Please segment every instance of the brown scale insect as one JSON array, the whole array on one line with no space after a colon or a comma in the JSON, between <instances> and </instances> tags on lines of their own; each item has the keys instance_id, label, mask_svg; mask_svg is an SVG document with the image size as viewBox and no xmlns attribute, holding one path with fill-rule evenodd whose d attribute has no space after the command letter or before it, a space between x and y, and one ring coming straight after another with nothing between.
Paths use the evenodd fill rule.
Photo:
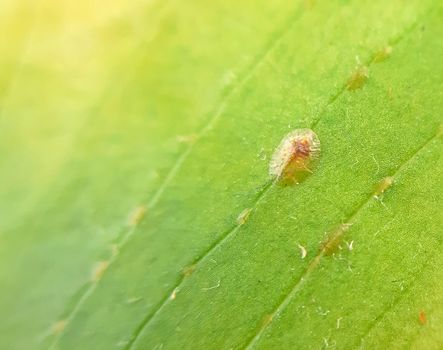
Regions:
<instances>
[{"instance_id":1,"label":"brown scale insect","mask_svg":"<svg viewBox=\"0 0 443 350\"><path fill-rule=\"evenodd\" d=\"M311 167L314 160L318 158L320 150L320 142L316 134L311 129L296 129L285 136L272 157L269 170L271 177L276 178L279 183L286 185L298 184L308 176L312 172Z\"/></svg>"}]
</instances>

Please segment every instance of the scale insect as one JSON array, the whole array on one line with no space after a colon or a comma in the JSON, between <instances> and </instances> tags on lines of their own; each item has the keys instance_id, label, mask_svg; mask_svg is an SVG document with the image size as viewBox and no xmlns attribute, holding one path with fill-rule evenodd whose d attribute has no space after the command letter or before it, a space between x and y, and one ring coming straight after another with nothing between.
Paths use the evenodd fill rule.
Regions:
<instances>
[{"instance_id":1,"label":"scale insect","mask_svg":"<svg viewBox=\"0 0 443 350\"><path fill-rule=\"evenodd\" d=\"M297 184L304 180L308 175L312 173L313 162L319 158L320 150L320 142L316 134L310 129L296 129L286 135L280 143L273 155L270 163L269 172L271 177L275 179L280 183L284 185L288 185Z\"/></svg>"}]
</instances>

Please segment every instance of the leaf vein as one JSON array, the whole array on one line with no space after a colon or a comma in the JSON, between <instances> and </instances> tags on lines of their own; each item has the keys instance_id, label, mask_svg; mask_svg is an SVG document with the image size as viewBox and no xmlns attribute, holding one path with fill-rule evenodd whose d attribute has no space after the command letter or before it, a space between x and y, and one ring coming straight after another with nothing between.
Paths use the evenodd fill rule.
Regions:
<instances>
[{"instance_id":1,"label":"leaf vein","mask_svg":"<svg viewBox=\"0 0 443 350\"><path fill-rule=\"evenodd\" d=\"M420 277L425 270L431 265L428 259L428 262L421 266L411 278L412 282L408 284L408 286L402 290L400 294L393 300L393 302L378 315L374 319L368 326L364 332L360 337L356 348L363 349L363 342L380 321L381 322L386 314L395 308L403 298L403 297L409 293L411 289Z\"/></svg>"},{"instance_id":2,"label":"leaf vein","mask_svg":"<svg viewBox=\"0 0 443 350\"><path fill-rule=\"evenodd\" d=\"M296 282L278 305L270 315L268 322L258 329L258 331L253 335L251 337L244 348L248 350L253 349L255 345L259 342L260 338L272 323L275 318L283 312L304 284L310 275L319 265L322 258L326 253L327 248L323 247L320 251L310 262L307 268L297 280L296 278ZM411 161L424 149L440 135L436 134L431 137L410 155L403 163L399 165L397 169L391 176L395 178L405 167ZM367 198L360 204L356 208L345 221L346 226L352 225L359 214L372 200L376 192L372 192L368 198ZM346 230L339 230L335 236L331 237L331 240L335 240L344 234Z\"/></svg>"},{"instance_id":3,"label":"leaf vein","mask_svg":"<svg viewBox=\"0 0 443 350\"><path fill-rule=\"evenodd\" d=\"M195 145L206 133L210 131L222 114L228 102L235 94L252 76L256 70L283 38L301 14L298 7L285 22L281 29L273 35L265 47L256 57L250 66L244 71L242 76L233 84L229 91L222 96L213 116L199 132L196 142L191 143L178 158L168 173L160 186L148 203L146 208L150 209L154 207L160 199L162 195L192 151ZM68 327L88 298L92 295L100 281L91 284L84 293L80 295L72 310L69 313L66 319ZM127 231L119 241L117 250L110 260L108 266L112 265L117 259L120 251L130 239L136 231L136 226ZM208 253L217 247L219 243L235 232L240 226L236 226L232 228L208 249ZM55 337L49 349L54 349L58 342L66 331L64 330ZM260 192L256 203L261 200L263 195L271 186L273 182L269 182ZM167 295L163 300L167 300Z\"/></svg>"},{"instance_id":4,"label":"leaf vein","mask_svg":"<svg viewBox=\"0 0 443 350\"><path fill-rule=\"evenodd\" d=\"M161 311L170 301L169 295L179 288L186 278L181 276L172 289L160 302L154 312L148 314L142 321L136 329L124 350L131 350L143 331L148 325ZM239 83L236 87L231 90L221 104L215 115L203 129L198 139L205 133L211 129L223 111L230 97L247 82L255 70L259 65L261 61L265 59L267 54L265 53L253 67L250 72ZM169 173L162 186L150 202L150 206L154 206L167 186L174 176L193 148L194 144L191 144L179 158L173 169ZM229 239L239 229L241 225L237 225L227 231L206 250L201 257L194 261L192 265L198 264L210 254L219 246ZM346 83L344 83L337 93L332 96L319 114L319 117L311 124L311 130L318 124L327 108L335 102L346 90ZM398 36L390 40L388 44L393 45L398 42L417 26L418 21L415 21ZM265 196L275 183L269 182L260 193L252 207L254 209ZM268 53L276 46L278 41L282 39L286 31L290 29L292 23L290 20L285 29L279 37L269 49ZM375 52L369 57L368 66L372 64L377 53Z\"/></svg>"},{"instance_id":5,"label":"leaf vein","mask_svg":"<svg viewBox=\"0 0 443 350\"><path fill-rule=\"evenodd\" d=\"M182 274L172 289L170 293L165 296L160 302L153 312L148 314L142 321L136 329L129 342L124 349L126 350L130 350L143 331L148 325L163 309L171 300L169 296L175 291L178 291L185 280L186 276ZM240 223L231 228L223 234L202 254L196 259L195 259L191 265L196 265L203 261L214 251L218 248L239 230L244 224ZM251 208L251 212L255 210L260 202L272 188L275 182L276 181L269 181L259 192Z\"/></svg>"}]
</instances>

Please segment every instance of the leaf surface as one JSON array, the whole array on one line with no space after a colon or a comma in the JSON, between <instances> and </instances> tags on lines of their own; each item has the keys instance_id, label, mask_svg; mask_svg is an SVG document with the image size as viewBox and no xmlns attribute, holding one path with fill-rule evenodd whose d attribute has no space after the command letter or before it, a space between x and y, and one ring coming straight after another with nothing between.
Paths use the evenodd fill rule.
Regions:
<instances>
[{"instance_id":1,"label":"leaf surface","mask_svg":"<svg viewBox=\"0 0 443 350\"><path fill-rule=\"evenodd\" d=\"M14 349L164 349L387 348L438 348L442 346L441 276L443 168L441 156L443 19L443 7L435 1L403 1L255 2L181 2L115 4L103 10L97 3L84 3L78 8L48 0L34 6L32 20L20 19L20 8L29 11L30 3L10 5L10 26L4 30L19 33L9 48L14 74L2 75L1 154L2 179L0 242L1 309L6 316L0 323L0 343ZM269 158L283 137L295 128L312 128L321 140L321 156L312 174L298 186L279 186L268 177ZM333 238L335 251L322 249ZM308 252L303 259L300 246Z\"/></svg>"}]
</instances>

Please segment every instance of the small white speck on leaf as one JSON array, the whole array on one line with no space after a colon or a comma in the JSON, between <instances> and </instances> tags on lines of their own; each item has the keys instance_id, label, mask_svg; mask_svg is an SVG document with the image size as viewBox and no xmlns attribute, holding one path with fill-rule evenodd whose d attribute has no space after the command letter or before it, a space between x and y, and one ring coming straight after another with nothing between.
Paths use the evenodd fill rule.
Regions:
<instances>
[{"instance_id":1,"label":"small white speck on leaf","mask_svg":"<svg viewBox=\"0 0 443 350\"><path fill-rule=\"evenodd\" d=\"M307 251L304 246L303 246L299 244L298 245L299 250L300 248L301 255L301 259L304 259L307 255Z\"/></svg>"},{"instance_id":2,"label":"small white speck on leaf","mask_svg":"<svg viewBox=\"0 0 443 350\"><path fill-rule=\"evenodd\" d=\"M372 154L371 156L376 166L377 170L376 169L376 174L378 174L380 169L379 163L378 162L374 155Z\"/></svg>"},{"instance_id":3,"label":"small white speck on leaf","mask_svg":"<svg viewBox=\"0 0 443 350\"><path fill-rule=\"evenodd\" d=\"M244 225L247 221L249 217L252 210L251 208L246 208L241 212L237 218L237 223L240 225Z\"/></svg>"},{"instance_id":4,"label":"small white speck on leaf","mask_svg":"<svg viewBox=\"0 0 443 350\"><path fill-rule=\"evenodd\" d=\"M170 296L170 300L175 300L177 296L177 294L179 291L178 287L177 289L176 287L171 294Z\"/></svg>"},{"instance_id":5,"label":"small white speck on leaf","mask_svg":"<svg viewBox=\"0 0 443 350\"><path fill-rule=\"evenodd\" d=\"M316 313L322 316L325 316L329 314L331 312L328 310L322 310L324 309L320 306L318 306L316 311L318 312Z\"/></svg>"},{"instance_id":6,"label":"small white speck on leaf","mask_svg":"<svg viewBox=\"0 0 443 350\"><path fill-rule=\"evenodd\" d=\"M352 251L353 250L353 246L354 242L353 240L350 242L345 241L347 247L349 251Z\"/></svg>"},{"instance_id":7,"label":"small white speck on leaf","mask_svg":"<svg viewBox=\"0 0 443 350\"><path fill-rule=\"evenodd\" d=\"M219 286L220 288L220 283L221 281L219 280L216 285L210 287L202 288L202 291L207 291L218 288Z\"/></svg>"}]
</instances>

